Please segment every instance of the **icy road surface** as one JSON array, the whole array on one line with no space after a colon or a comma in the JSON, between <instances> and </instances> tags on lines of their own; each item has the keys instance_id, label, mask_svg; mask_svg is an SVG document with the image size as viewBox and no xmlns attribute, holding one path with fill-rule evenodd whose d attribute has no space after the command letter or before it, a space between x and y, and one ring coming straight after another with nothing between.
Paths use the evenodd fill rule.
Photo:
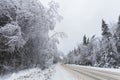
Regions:
<instances>
[{"instance_id":1,"label":"icy road surface","mask_svg":"<svg viewBox=\"0 0 120 80\"><path fill-rule=\"evenodd\" d=\"M74 79L70 78L72 77L66 77L69 79L65 79L63 78L64 76L64 71L63 73L61 72L60 71L61 74L60 75L62 80L120 80L120 69L108 69L102 68L88 67L83 66L69 65L61 65L62 68L61 71L64 69L65 70L71 75L74 76ZM55 80L59 80L61 79L57 79Z\"/></svg>"},{"instance_id":2,"label":"icy road surface","mask_svg":"<svg viewBox=\"0 0 120 80\"><path fill-rule=\"evenodd\" d=\"M72 73L68 70L62 65L58 64L59 65L56 65L55 69L55 73L53 75L51 80L79 80L75 78L73 74L74 73Z\"/></svg>"}]
</instances>

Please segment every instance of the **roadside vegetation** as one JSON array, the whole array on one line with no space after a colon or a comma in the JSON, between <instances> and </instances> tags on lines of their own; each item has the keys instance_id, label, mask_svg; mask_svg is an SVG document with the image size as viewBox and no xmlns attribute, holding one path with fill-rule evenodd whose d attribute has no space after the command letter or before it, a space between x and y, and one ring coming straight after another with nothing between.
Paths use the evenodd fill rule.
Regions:
<instances>
[{"instance_id":1,"label":"roadside vegetation","mask_svg":"<svg viewBox=\"0 0 120 80\"><path fill-rule=\"evenodd\" d=\"M119 16L118 22L114 24L109 24L111 25L107 24L103 19L102 21L101 32L102 30L101 35L102 37L100 38L94 35L90 38L89 38L85 35L84 35L82 43L78 45L78 47L70 51L66 58L65 57L65 62L70 64L85 65L95 66L100 67L104 67L109 68L107 67L114 68L119 68L120 66L120 18Z\"/></svg>"}]
</instances>

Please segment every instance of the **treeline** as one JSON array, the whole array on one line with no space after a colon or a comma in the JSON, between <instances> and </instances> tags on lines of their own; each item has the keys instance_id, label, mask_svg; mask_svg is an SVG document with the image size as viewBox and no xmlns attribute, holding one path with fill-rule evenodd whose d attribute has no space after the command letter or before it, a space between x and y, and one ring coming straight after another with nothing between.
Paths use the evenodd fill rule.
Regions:
<instances>
[{"instance_id":1,"label":"treeline","mask_svg":"<svg viewBox=\"0 0 120 80\"><path fill-rule=\"evenodd\" d=\"M96 37L95 35L90 38L87 38L86 35L84 35L82 43L75 49L69 52L69 55L68 53L66 60L65 58L66 62L66 63L73 64L84 65L88 65L100 67L108 67L112 68L112 67L116 68L120 67L120 16L119 19L117 23L115 24L110 25L106 24L106 23L103 19L102 21L102 25L101 29L102 33L101 32L102 36L101 38Z\"/></svg>"},{"instance_id":2,"label":"treeline","mask_svg":"<svg viewBox=\"0 0 120 80\"><path fill-rule=\"evenodd\" d=\"M4 74L6 72L10 72L17 71L21 69L24 69L34 67L39 67L42 69L46 68L55 63L59 60L59 55L57 55L58 52L56 44L57 44L57 40L54 35L51 37L48 35L49 31L54 30L56 22L56 21L60 21L61 17L58 13L57 10L59 6L54 2L53 1L49 3L49 7L45 7L41 4L39 0L0 0L0 74Z\"/></svg>"}]
</instances>

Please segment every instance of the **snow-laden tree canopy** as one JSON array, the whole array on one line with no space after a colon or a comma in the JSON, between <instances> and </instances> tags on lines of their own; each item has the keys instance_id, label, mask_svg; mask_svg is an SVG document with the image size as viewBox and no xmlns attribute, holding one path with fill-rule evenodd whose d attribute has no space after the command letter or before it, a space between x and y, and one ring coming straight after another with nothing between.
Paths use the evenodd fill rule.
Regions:
<instances>
[{"instance_id":1,"label":"snow-laden tree canopy","mask_svg":"<svg viewBox=\"0 0 120 80\"><path fill-rule=\"evenodd\" d=\"M49 7L44 7L40 2L40 0L1 0L0 3L0 63L1 61L0 65L11 66L14 68L18 67L19 68L18 66L23 66L27 67L34 66L40 66L41 68L48 67L51 64L53 63L54 54L57 53L57 49L56 42L54 42L53 38L49 37L48 33L49 33L50 30L54 30L56 22L56 21L60 21L62 18L59 14L57 10L59 7L57 3L53 2L53 1L49 3ZM49 63L49 65L48 66L48 61ZM13 56L15 57L12 57Z\"/></svg>"}]
</instances>

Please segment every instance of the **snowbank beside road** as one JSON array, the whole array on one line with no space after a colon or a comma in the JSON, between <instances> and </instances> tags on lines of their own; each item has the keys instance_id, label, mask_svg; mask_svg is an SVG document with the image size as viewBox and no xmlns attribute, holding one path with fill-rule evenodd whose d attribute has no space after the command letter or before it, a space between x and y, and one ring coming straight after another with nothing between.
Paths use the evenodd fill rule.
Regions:
<instances>
[{"instance_id":1,"label":"snowbank beside road","mask_svg":"<svg viewBox=\"0 0 120 80\"><path fill-rule=\"evenodd\" d=\"M4 78L0 78L0 80L50 80L51 78L52 73L53 75L53 68L50 68L42 71L42 70L38 68L33 68L35 69L24 70L17 73L13 73L13 74L7 76L7 79L6 76Z\"/></svg>"}]
</instances>

